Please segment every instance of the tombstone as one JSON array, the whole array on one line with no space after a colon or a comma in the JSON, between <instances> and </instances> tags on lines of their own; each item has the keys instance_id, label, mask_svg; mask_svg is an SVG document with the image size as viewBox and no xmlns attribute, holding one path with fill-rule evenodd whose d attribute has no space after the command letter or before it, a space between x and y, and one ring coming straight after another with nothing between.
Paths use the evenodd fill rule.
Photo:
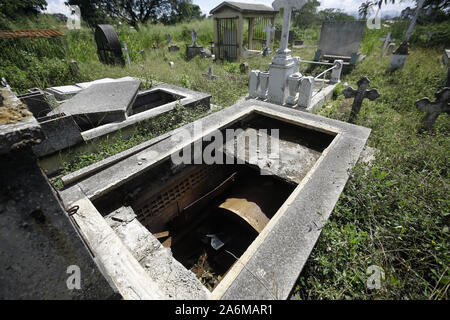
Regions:
<instances>
[{"instance_id":1,"label":"tombstone","mask_svg":"<svg viewBox=\"0 0 450 320\"><path fill-rule=\"evenodd\" d=\"M130 66L131 68L131 63L129 54L130 52L130 51L127 47L127 43L125 42L123 42L124 48L123 46L123 51L125 52L129 68Z\"/></svg>"},{"instance_id":2,"label":"tombstone","mask_svg":"<svg viewBox=\"0 0 450 320\"><path fill-rule=\"evenodd\" d=\"M174 68L174 63L175 62L171 61L170 60L169 65L171 68Z\"/></svg>"},{"instance_id":3,"label":"tombstone","mask_svg":"<svg viewBox=\"0 0 450 320\"><path fill-rule=\"evenodd\" d=\"M364 77L357 82L358 88L356 90L351 87L349 87L343 91L345 98L354 98L354 100L350 117L349 122L353 123L359 113L362 106L363 100L367 98L372 101L377 100L380 96L377 89L367 90L367 89L370 84L370 80L366 77Z\"/></svg>"},{"instance_id":4,"label":"tombstone","mask_svg":"<svg viewBox=\"0 0 450 320\"><path fill-rule=\"evenodd\" d=\"M338 21L334 22L324 22L322 26L318 48L314 58L315 62L322 59L329 60L341 59L348 62L352 65L356 64L359 58L359 49L363 34L366 25L366 21Z\"/></svg>"},{"instance_id":5,"label":"tombstone","mask_svg":"<svg viewBox=\"0 0 450 320\"><path fill-rule=\"evenodd\" d=\"M435 102L431 102L429 98L424 98L415 102L416 107L420 110L428 112L422 121L422 130L432 130L435 122L441 113L446 113L450 116L450 88L446 87L440 91L435 94L436 99Z\"/></svg>"},{"instance_id":6,"label":"tombstone","mask_svg":"<svg viewBox=\"0 0 450 320\"><path fill-rule=\"evenodd\" d=\"M270 49L271 36L275 29L272 25L270 22L267 27L262 30L267 34L266 44L267 54L271 55L272 53Z\"/></svg>"},{"instance_id":7,"label":"tombstone","mask_svg":"<svg viewBox=\"0 0 450 320\"><path fill-rule=\"evenodd\" d=\"M272 3L274 9L277 10L283 9L283 23L281 41L281 46L272 60L269 71L270 75L268 94L269 101L277 104L282 105L286 102L286 91L287 79L294 73L299 72L299 67L298 60L291 56L291 50L288 49L289 35L290 23L293 8L299 10L308 2L304 0L277 0Z\"/></svg>"},{"instance_id":8,"label":"tombstone","mask_svg":"<svg viewBox=\"0 0 450 320\"><path fill-rule=\"evenodd\" d=\"M144 49L143 48L140 52L141 57L145 62L146 58L146 54Z\"/></svg>"},{"instance_id":9,"label":"tombstone","mask_svg":"<svg viewBox=\"0 0 450 320\"><path fill-rule=\"evenodd\" d=\"M253 70L250 72L249 89L249 97L252 98L256 98L257 96L257 91L259 87L259 76L261 72L260 70Z\"/></svg>"},{"instance_id":10,"label":"tombstone","mask_svg":"<svg viewBox=\"0 0 450 320\"><path fill-rule=\"evenodd\" d=\"M168 48L169 52L176 52L180 51L180 48L178 46L174 45L173 46L169 46Z\"/></svg>"},{"instance_id":11,"label":"tombstone","mask_svg":"<svg viewBox=\"0 0 450 320\"><path fill-rule=\"evenodd\" d=\"M170 34L166 34L165 37L167 46L168 45L169 45L172 40L172 36Z\"/></svg>"},{"instance_id":12,"label":"tombstone","mask_svg":"<svg viewBox=\"0 0 450 320\"><path fill-rule=\"evenodd\" d=\"M122 53L122 49L120 41L115 31L113 26L109 25L97 25L95 33L95 38L97 46L97 51L99 59L102 63L111 65L118 64L124 66L125 64Z\"/></svg>"},{"instance_id":13,"label":"tombstone","mask_svg":"<svg viewBox=\"0 0 450 320\"><path fill-rule=\"evenodd\" d=\"M199 46L197 42L198 40L198 36L196 31L194 30L192 30L192 42L193 42L192 46L186 45L186 56L189 61L198 55L200 55L204 49L203 47Z\"/></svg>"},{"instance_id":14,"label":"tombstone","mask_svg":"<svg viewBox=\"0 0 450 320\"><path fill-rule=\"evenodd\" d=\"M248 62L243 62L245 63L241 63L240 66L240 70L241 74L248 74L249 70L249 66Z\"/></svg>"},{"instance_id":15,"label":"tombstone","mask_svg":"<svg viewBox=\"0 0 450 320\"><path fill-rule=\"evenodd\" d=\"M298 72L291 75L288 79L288 96L286 102L287 105L295 105L298 101L298 92L302 77L302 74Z\"/></svg>"},{"instance_id":16,"label":"tombstone","mask_svg":"<svg viewBox=\"0 0 450 320\"><path fill-rule=\"evenodd\" d=\"M213 66L211 66L210 65L209 70L207 74L203 74L203 76L209 78L211 80L218 80L219 78L219 77L213 74Z\"/></svg>"},{"instance_id":17,"label":"tombstone","mask_svg":"<svg viewBox=\"0 0 450 320\"><path fill-rule=\"evenodd\" d=\"M395 52L396 44L394 43L390 43L387 48L386 54L387 53L389 55L393 54L394 50Z\"/></svg>"},{"instance_id":18,"label":"tombstone","mask_svg":"<svg viewBox=\"0 0 450 320\"><path fill-rule=\"evenodd\" d=\"M442 60L444 64L445 65L449 65L450 57L450 49L446 49L445 51L444 49L444 54Z\"/></svg>"},{"instance_id":19,"label":"tombstone","mask_svg":"<svg viewBox=\"0 0 450 320\"><path fill-rule=\"evenodd\" d=\"M390 72L403 68L404 65L409 55L409 46L408 42L404 41L393 53L388 70Z\"/></svg>"},{"instance_id":20,"label":"tombstone","mask_svg":"<svg viewBox=\"0 0 450 320\"><path fill-rule=\"evenodd\" d=\"M258 98L264 100L268 99L267 98L268 91L269 77L269 72L261 72L259 76L260 80L260 88L258 94Z\"/></svg>"},{"instance_id":21,"label":"tombstone","mask_svg":"<svg viewBox=\"0 0 450 320\"><path fill-rule=\"evenodd\" d=\"M301 79L299 91L298 107L303 108L308 108L311 104L313 91L315 86L315 78L311 76L307 77L304 77Z\"/></svg>"}]
</instances>

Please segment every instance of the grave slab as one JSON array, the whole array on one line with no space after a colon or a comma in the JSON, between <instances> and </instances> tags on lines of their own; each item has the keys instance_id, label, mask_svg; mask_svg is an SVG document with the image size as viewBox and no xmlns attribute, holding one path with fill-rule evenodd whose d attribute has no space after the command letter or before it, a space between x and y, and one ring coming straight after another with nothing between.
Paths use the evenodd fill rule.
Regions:
<instances>
[{"instance_id":1,"label":"grave slab","mask_svg":"<svg viewBox=\"0 0 450 320\"><path fill-rule=\"evenodd\" d=\"M73 116L90 125L96 125L118 121L122 121L126 119L126 115L133 104L139 89L140 83L139 79L130 81L125 81L106 83L100 83L94 84L84 90L68 101L53 110L49 115L57 115L62 113Z\"/></svg>"}]
</instances>

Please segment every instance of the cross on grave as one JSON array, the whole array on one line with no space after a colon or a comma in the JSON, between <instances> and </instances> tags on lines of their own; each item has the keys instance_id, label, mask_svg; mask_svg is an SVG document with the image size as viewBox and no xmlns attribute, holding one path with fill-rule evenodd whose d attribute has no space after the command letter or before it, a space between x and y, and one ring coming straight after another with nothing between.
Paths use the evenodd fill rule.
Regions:
<instances>
[{"instance_id":1,"label":"cross on grave","mask_svg":"<svg viewBox=\"0 0 450 320\"><path fill-rule=\"evenodd\" d=\"M169 45L172 40L172 36L170 34L166 34L165 37L167 46L168 45L168 43Z\"/></svg>"},{"instance_id":2,"label":"cross on grave","mask_svg":"<svg viewBox=\"0 0 450 320\"><path fill-rule=\"evenodd\" d=\"M380 41L384 41L382 52L383 56L385 55L388 47L390 43L396 41L396 39L392 39L391 36L391 32L389 32L385 38L380 38Z\"/></svg>"},{"instance_id":3,"label":"cross on grave","mask_svg":"<svg viewBox=\"0 0 450 320\"><path fill-rule=\"evenodd\" d=\"M362 106L363 100L367 98L372 101L379 99L380 95L377 89L374 89L366 91L370 84L370 80L366 77L364 77L357 82L358 87L357 91L351 87L349 87L343 91L345 98L350 98L354 97L354 100L350 117L349 122L352 123L355 119L359 113Z\"/></svg>"},{"instance_id":4,"label":"cross on grave","mask_svg":"<svg viewBox=\"0 0 450 320\"><path fill-rule=\"evenodd\" d=\"M198 47L198 42L197 44L198 37L197 33L193 28L192 33L192 39L193 45L191 46L195 47Z\"/></svg>"},{"instance_id":5,"label":"cross on grave","mask_svg":"<svg viewBox=\"0 0 450 320\"><path fill-rule=\"evenodd\" d=\"M213 66L210 66L209 69L208 74L203 74L203 76L209 78L211 80L218 80L219 78L219 77L213 74Z\"/></svg>"},{"instance_id":6,"label":"cross on grave","mask_svg":"<svg viewBox=\"0 0 450 320\"><path fill-rule=\"evenodd\" d=\"M276 0L272 3L272 7L276 10L283 9L284 13L283 14L283 23L281 41L281 48L276 52L279 54L287 54L291 51L288 48L289 34L290 24L292 12L293 9L297 9L299 10L310 0Z\"/></svg>"},{"instance_id":7,"label":"cross on grave","mask_svg":"<svg viewBox=\"0 0 450 320\"><path fill-rule=\"evenodd\" d=\"M424 98L415 102L416 107L420 110L428 112L422 121L423 125L423 129L427 130L431 130L435 122L441 113L446 113L450 116L450 88L446 87L440 91L435 94L436 100L435 102L431 102L428 98Z\"/></svg>"},{"instance_id":8,"label":"cross on grave","mask_svg":"<svg viewBox=\"0 0 450 320\"><path fill-rule=\"evenodd\" d=\"M266 34L267 32L266 49L268 51L266 51L269 55L271 54L270 47L271 35L275 30L275 29L270 22L267 27L264 29L263 30Z\"/></svg>"},{"instance_id":9,"label":"cross on grave","mask_svg":"<svg viewBox=\"0 0 450 320\"><path fill-rule=\"evenodd\" d=\"M123 42L124 47L123 50L125 52L127 60L129 66L131 66L130 56L129 55L130 51L127 47L127 43L125 42Z\"/></svg>"}]
</instances>

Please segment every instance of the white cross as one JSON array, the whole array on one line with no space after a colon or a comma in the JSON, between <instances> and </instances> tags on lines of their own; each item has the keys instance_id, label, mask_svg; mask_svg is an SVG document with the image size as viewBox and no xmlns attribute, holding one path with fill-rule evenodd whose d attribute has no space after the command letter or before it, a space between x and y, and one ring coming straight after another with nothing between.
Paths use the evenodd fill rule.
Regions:
<instances>
[{"instance_id":1,"label":"white cross","mask_svg":"<svg viewBox=\"0 0 450 320\"><path fill-rule=\"evenodd\" d=\"M385 37L387 38L380 38L380 41L384 41L384 43L382 51L383 55L385 55L386 51L386 50L388 46L391 42L396 41L396 40L391 38L391 32L389 32L387 36Z\"/></svg>"},{"instance_id":2,"label":"white cross","mask_svg":"<svg viewBox=\"0 0 450 320\"><path fill-rule=\"evenodd\" d=\"M127 43L125 42L123 42L124 47L123 50L126 54L127 61L129 66L131 66L131 63L129 54L130 50L127 47Z\"/></svg>"},{"instance_id":3,"label":"white cross","mask_svg":"<svg viewBox=\"0 0 450 320\"><path fill-rule=\"evenodd\" d=\"M275 29L270 22L268 25L263 31L267 33L267 38L266 47L269 52L270 50L270 45L271 37L271 33L275 31Z\"/></svg>"},{"instance_id":4,"label":"white cross","mask_svg":"<svg viewBox=\"0 0 450 320\"><path fill-rule=\"evenodd\" d=\"M300 10L309 0L276 0L272 3L272 7L276 10L284 9L283 20L282 34L281 41L281 47L278 53L289 53L290 51L288 48L289 33L292 10L296 9Z\"/></svg>"}]
</instances>

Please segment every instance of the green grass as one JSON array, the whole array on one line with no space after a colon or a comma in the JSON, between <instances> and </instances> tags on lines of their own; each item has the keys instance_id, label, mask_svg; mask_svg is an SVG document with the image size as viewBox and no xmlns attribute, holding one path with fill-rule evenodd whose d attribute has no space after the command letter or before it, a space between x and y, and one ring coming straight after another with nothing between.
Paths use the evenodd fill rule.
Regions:
<instances>
[{"instance_id":1,"label":"green grass","mask_svg":"<svg viewBox=\"0 0 450 320\"><path fill-rule=\"evenodd\" d=\"M447 69L437 62L442 55L442 49L413 49L404 69L391 74L386 73L389 58L379 58L380 46L375 44L376 50L350 74L343 78L353 86L363 76L368 76L372 82L371 86L379 89L381 98L374 102L365 101L356 124L373 129L367 145L379 150L375 161L369 165L360 164L353 171L350 179L338 203L300 277L295 293L300 299L447 299L450 278L449 241L450 208L449 201L448 169L450 144L449 136L450 122L448 115L443 115L438 119L434 132L419 134L418 130L424 113L417 111L413 102L425 96L432 98L435 92L443 87ZM347 121L352 103L341 96L333 103L331 108L322 110L321 114L335 119ZM367 268L372 265L381 267L385 274L380 291L367 289Z\"/></svg>"}]
</instances>

